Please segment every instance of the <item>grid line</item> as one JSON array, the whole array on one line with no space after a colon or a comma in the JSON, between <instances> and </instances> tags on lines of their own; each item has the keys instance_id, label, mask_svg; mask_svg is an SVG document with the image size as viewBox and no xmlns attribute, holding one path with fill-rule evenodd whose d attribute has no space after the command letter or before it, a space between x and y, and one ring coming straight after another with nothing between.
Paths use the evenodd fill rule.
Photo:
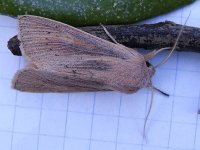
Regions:
<instances>
[{"instance_id":1,"label":"grid line","mask_svg":"<svg viewBox=\"0 0 200 150\"><path fill-rule=\"evenodd\" d=\"M116 138L115 141L116 139L115 144L115 150L117 150L118 144L118 138L119 128L120 120L121 108L122 98L123 94L121 92L120 94L120 102L118 110L117 124Z\"/></svg>"},{"instance_id":2,"label":"grid line","mask_svg":"<svg viewBox=\"0 0 200 150\"><path fill-rule=\"evenodd\" d=\"M172 94L169 95L172 97L182 98L193 99L197 99L200 97L198 96L199 97L184 96L180 96ZM37 109L41 109L37 107L25 106L17 104L16 103L16 107L22 108ZM43 110L58 111L63 111L61 112L67 111L63 109L51 108L43 108ZM87 114L91 114L91 113L79 111L71 111L71 110L68 112L82 113ZM8 104L0 103L0 105L5 106L14 106L14 104ZM107 116L116 117L119 115L106 114L106 117ZM119 117L131 118L135 118L136 117L127 117L124 115L120 115ZM93 113L96 115L105 115L105 114L97 113ZM138 119L145 119L143 118L136 118ZM159 96L159 93L158 94Z\"/></svg>"},{"instance_id":3,"label":"grid line","mask_svg":"<svg viewBox=\"0 0 200 150\"><path fill-rule=\"evenodd\" d=\"M196 125L195 130L195 134L194 138L195 136L194 141L194 147L193 147L195 150L195 146L197 141L197 136L198 124L198 120L200 113L199 115L197 111L196 119ZM198 111L200 104L200 90L199 93L199 98L198 103L197 110Z\"/></svg>"},{"instance_id":4,"label":"grid line","mask_svg":"<svg viewBox=\"0 0 200 150\"><path fill-rule=\"evenodd\" d=\"M39 121L38 131L37 140L37 150L39 150L40 136L41 120L42 118L42 111L44 110L42 110L44 99L44 94L42 94L42 100L40 108L40 112Z\"/></svg>"},{"instance_id":5,"label":"grid line","mask_svg":"<svg viewBox=\"0 0 200 150\"><path fill-rule=\"evenodd\" d=\"M14 131L15 122L16 114L16 106L14 106L14 113L13 122L12 129L13 127L11 134L12 132L11 143L11 150L14 148L12 147L13 145ZM18 94L17 90L16 92L15 105L17 102L17 92Z\"/></svg>"},{"instance_id":6,"label":"grid line","mask_svg":"<svg viewBox=\"0 0 200 150\"><path fill-rule=\"evenodd\" d=\"M173 95L172 103L171 117L169 118L171 118L170 121L170 127L168 141L168 149L170 146L170 141L172 128L173 118L174 104L175 98ZM176 87L177 77L178 71L177 71L179 60L178 62L179 58L179 53L177 53L176 64L175 79L174 83L173 94L174 96L175 94ZM182 17L181 18L182 20Z\"/></svg>"},{"instance_id":7,"label":"grid line","mask_svg":"<svg viewBox=\"0 0 200 150\"><path fill-rule=\"evenodd\" d=\"M137 117L125 116L112 115L108 114L102 114L94 113L95 116L106 116L115 118L117 117L125 119L140 120L144 120L144 118L140 117L142 118ZM195 125L197 124L195 123L193 123L181 121L172 121L172 123L180 124ZM37 107L21 106L17 106L16 104L16 108L26 108L35 110L39 110L38 109ZM56 109L52 109L44 108L42 110L48 111L52 111L65 112L65 110ZM148 119L148 121L159 122L168 123L169 121L164 120L152 119ZM81 114L90 115L91 113L84 112L74 111L69 111L67 112L72 113ZM15 105L4 104L0 104L2 106L13 106ZM171 97L173 97L172 95Z\"/></svg>"},{"instance_id":8,"label":"grid line","mask_svg":"<svg viewBox=\"0 0 200 150\"><path fill-rule=\"evenodd\" d=\"M16 91L15 99L14 106L14 115L13 120L12 131L11 144L10 149L12 150L13 149L13 145L14 133L15 122L16 116L16 111L17 107L16 107L18 96L18 92ZM19 59L18 66L19 69L21 64L21 59Z\"/></svg>"},{"instance_id":9,"label":"grid line","mask_svg":"<svg viewBox=\"0 0 200 150\"><path fill-rule=\"evenodd\" d=\"M67 107L66 112L65 126L64 133L63 146L63 150L65 150L65 142L67 129L68 116L69 106L69 101L70 93L68 93Z\"/></svg>"},{"instance_id":10,"label":"grid line","mask_svg":"<svg viewBox=\"0 0 200 150\"><path fill-rule=\"evenodd\" d=\"M67 137L64 139L75 139L85 141L91 140L92 143L92 141L96 142L100 142L111 143L115 144L116 142L117 141L108 141L104 140L92 139L83 138L73 137ZM154 145L144 145L144 147L148 147L146 146L153 148L175 148L173 147L162 146ZM133 146L142 146L142 144L138 144L127 142L117 142L118 145L119 144L123 144ZM41 134L40 136L51 137L64 138L64 136L57 136L53 135L55 136L50 136L45 134ZM38 135L36 134L29 134L18 132L14 132L15 134L28 135ZM176 148L176 150L195 150L193 149L188 149L180 148Z\"/></svg>"},{"instance_id":11,"label":"grid line","mask_svg":"<svg viewBox=\"0 0 200 150\"><path fill-rule=\"evenodd\" d=\"M91 144L92 134L93 126L93 122L95 114L94 115L95 109L96 96L96 92L95 91L94 96L93 106L92 113L92 119L91 124L90 135L89 146L89 150L91 150Z\"/></svg>"}]
</instances>

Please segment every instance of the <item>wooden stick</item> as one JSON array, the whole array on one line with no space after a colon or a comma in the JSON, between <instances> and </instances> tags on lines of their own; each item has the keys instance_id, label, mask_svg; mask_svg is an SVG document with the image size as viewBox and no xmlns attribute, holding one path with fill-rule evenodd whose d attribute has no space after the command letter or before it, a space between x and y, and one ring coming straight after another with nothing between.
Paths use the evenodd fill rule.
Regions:
<instances>
[{"instance_id":1,"label":"wooden stick","mask_svg":"<svg viewBox=\"0 0 200 150\"><path fill-rule=\"evenodd\" d=\"M182 25L169 21L164 21L166 22L161 22L154 24L129 25L111 25L105 26L106 28L109 32L114 38L117 42L129 47L134 48L139 48L152 49L156 48L169 47L173 46L176 39L181 29ZM180 38L177 46L181 49L178 50L200 52L200 28L185 26L184 30ZM87 27L81 27L80 29L94 35L107 40L111 41L111 40L107 35L104 30L101 26L91 26ZM19 41L16 36L9 40L8 45L9 48L14 55L21 55L21 53L19 47Z\"/></svg>"}]
</instances>

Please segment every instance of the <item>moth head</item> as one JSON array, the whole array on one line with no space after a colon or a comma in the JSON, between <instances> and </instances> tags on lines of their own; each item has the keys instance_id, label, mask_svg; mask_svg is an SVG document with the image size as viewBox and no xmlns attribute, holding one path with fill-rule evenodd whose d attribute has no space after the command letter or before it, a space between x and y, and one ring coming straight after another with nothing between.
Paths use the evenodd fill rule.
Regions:
<instances>
[{"instance_id":1,"label":"moth head","mask_svg":"<svg viewBox=\"0 0 200 150\"><path fill-rule=\"evenodd\" d=\"M154 86L151 79L154 74L155 74L156 70L155 66L152 65L152 64L147 61L146 60L146 65L148 69L149 79L147 87L149 87L151 89L152 93L152 95L154 90L166 96L168 96L170 95L162 91Z\"/></svg>"},{"instance_id":2,"label":"moth head","mask_svg":"<svg viewBox=\"0 0 200 150\"><path fill-rule=\"evenodd\" d=\"M152 64L147 61L146 62L146 66L147 66L150 78L155 74L155 68Z\"/></svg>"},{"instance_id":3,"label":"moth head","mask_svg":"<svg viewBox=\"0 0 200 150\"><path fill-rule=\"evenodd\" d=\"M162 64L168 60L171 54L171 53L166 57L165 58L161 63L160 63L154 66L150 63L147 61L146 60L146 65L148 69L149 78L149 82L147 86L148 87L151 89L152 93L153 96L153 91L155 90L166 96L168 96L170 95L156 88L153 84L151 79L152 77L155 73L157 67ZM161 51L165 49L167 48L163 48ZM149 56L148 53L146 56L150 57ZM151 54L152 56L152 53Z\"/></svg>"}]
</instances>

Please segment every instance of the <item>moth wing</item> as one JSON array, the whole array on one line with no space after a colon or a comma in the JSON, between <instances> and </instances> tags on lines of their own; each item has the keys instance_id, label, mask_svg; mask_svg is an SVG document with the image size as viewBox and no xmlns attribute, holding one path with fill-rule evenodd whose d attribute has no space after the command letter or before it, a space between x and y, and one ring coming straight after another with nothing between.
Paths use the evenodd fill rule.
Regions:
<instances>
[{"instance_id":1,"label":"moth wing","mask_svg":"<svg viewBox=\"0 0 200 150\"><path fill-rule=\"evenodd\" d=\"M104 86L102 82L93 81L89 81L89 82L86 80L78 79L71 77L67 78L51 72L48 72L48 73L44 71L32 69L25 69L21 70L16 73L14 78L12 82L12 86L13 88L21 91L36 92L68 92L87 91L93 91L106 90L110 90L108 89L104 89Z\"/></svg>"},{"instance_id":2,"label":"moth wing","mask_svg":"<svg viewBox=\"0 0 200 150\"><path fill-rule=\"evenodd\" d=\"M69 25L45 18L40 17L36 16L26 15L19 17L19 28L20 32L18 36L19 36L22 53L29 59L36 62L41 63L48 63L49 59L53 59L57 56L62 56L66 58L70 58L75 55L86 55L89 57L97 56L96 57L102 56L123 59L130 58L127 54L128 49L121 45L121 46L107 41L92 35L73 27Z\"/></svg>"}]
</instances>

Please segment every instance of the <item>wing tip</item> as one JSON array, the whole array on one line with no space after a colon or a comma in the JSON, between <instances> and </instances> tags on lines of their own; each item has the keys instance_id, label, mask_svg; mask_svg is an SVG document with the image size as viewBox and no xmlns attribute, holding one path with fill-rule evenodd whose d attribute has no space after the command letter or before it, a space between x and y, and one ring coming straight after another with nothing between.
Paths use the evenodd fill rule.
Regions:
<instances>
[{"instance_id":1,"label":"wing tip","mask_svg":"<svg viewBox=\"0 0 200 150\"><path fill-rule=\"evenodd\" d=\"M20 90L18 84L19 86L19 81L21 77L22 71L20 70L21 71L17 71L14 76L12 80L11 87L13 89Z\"/></svg>"},{"instance_id":2,"label":"wing tip","mask_svg":"<svg viewBox=\"0 0 200 150\"><path fill-rule=\"evenodd\" d=\"M25 69L22 69L24 70L20 70L16 72L12 80L11 84L11 88L22 92L26 92L24 91L30 92L29 88L28 90L27 87L27 83L29 83L29 81L27 79L28 72L27 71L29 70Z\"/></svg>"}]
</instances>

